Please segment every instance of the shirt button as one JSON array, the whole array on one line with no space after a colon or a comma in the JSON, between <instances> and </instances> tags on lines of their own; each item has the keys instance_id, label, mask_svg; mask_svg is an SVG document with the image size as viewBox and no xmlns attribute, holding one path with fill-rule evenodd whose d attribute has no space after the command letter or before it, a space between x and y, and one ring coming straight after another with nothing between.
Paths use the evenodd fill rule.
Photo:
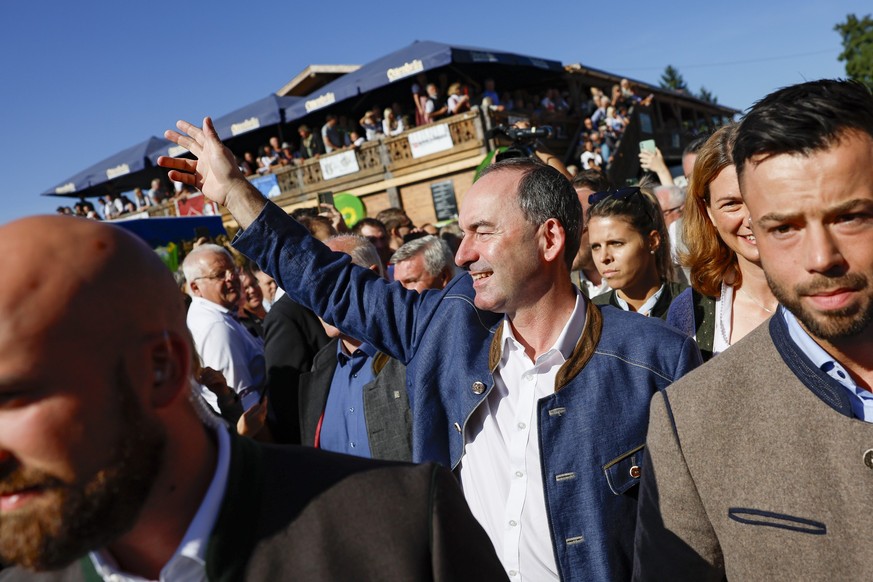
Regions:
<instances>
[{"instance_id":1,"label":"shirt button","mask_svg":"<svg viewBox=\"0 0 873 582\"><path fill-rule=\"evenodd\" d=\"M527 425L523 422L519 422L518 424L518 428L521 430L525 429Z\"/></svg>"},{"instance_id":2,"label":"shirt button","mask_svg":"<svg viewBox=\"0 0 873 582\"><path fill-rule=\"evenodd\" d=\"M865 465L869 468L873 469L873 449L869 449L864 453L863 458Z\"/></svg>"},{"instance_id":3,"label":"shirt button","mask_svg":"<svg viewBox=\"0 0 873 582\"><path fill-rule=\"evenodd\" d=\"M353 375L353 378L357 378L358 376L357 372L356 374L355 372Z\"/></svg>"},{"instance_id":4,"label":"shirt button","mask_svg":"<svg viewBox=\"0 0 873 582\"><path fill-rule=\"evenodd\" d=\"M632 478L639 478L641 473L640 468L639 466L635 465L630 468L629 473Z\"/></svg>"},{"instance_id":5,"label":"shirt button","mask_svg":"<svg viewBox=\"0 0 873 582\"><path fill-rule=\"evenodd\" d=\"M523 472L521 471L516 471L515 474L515 476L519 478L523 477Z\"/></svg>"},{"instance_id":6,"label":"shirt button","mask_svg":"<svg viewBox=\"0 0 873 582\"><path fill-rule=\"evenodd\" d=\"M350 407L349 410L350 413L353 413L354 411L354 407Z\"/></svg>"},{"instance_id":7,"label":"shirt button","mask_svg":"<svg viewBox=\"0 0 873 582\"><path fill-rule=\"evenodd\" d=\"M510 574L508 575L513 577L518 575L518 572L514 570L511 570L507 573Z\"/></svg>"},{"instance_id":8,"label":"shirt button","mask_svg":"<svg viewBox=\"0 0 873 582\"><path fill-rule=\"evenodd\" d=\"M352 448L356 448L356 443L354 442L350 442L350 447Z\"/></svg>"},{"instance_id":9,"label":"shirt button","mask_svg":"<svg viewBox=\"0 0 873 582\"><path fill-rule=\"evenodd\" d=\"M473 393L477 395L484 393L485 389L485 384L479 381L477 381L473 383L471 388Z\"/></svg>"},{"instance_id":10,"label":"shirt button","mask_svg":"<svg viewBox=\"0 0 873 582\"><path fill-rule=\"evenodd\" d=\"M526 373L522 375L522 377L525 381L529 381L532 379L532 375L530 373Z\"/></svg>"},{"instance_id":11,"label":"shirt button","mask_svg":"<svg viewBox=\"0 0 873 582\"><path fill-rule=\"evenodd\" d=\"M513 520L511 520L510 522L509 520L509 525L513 527L517 526L517 521Z\"/></svg>"}]
</instances>

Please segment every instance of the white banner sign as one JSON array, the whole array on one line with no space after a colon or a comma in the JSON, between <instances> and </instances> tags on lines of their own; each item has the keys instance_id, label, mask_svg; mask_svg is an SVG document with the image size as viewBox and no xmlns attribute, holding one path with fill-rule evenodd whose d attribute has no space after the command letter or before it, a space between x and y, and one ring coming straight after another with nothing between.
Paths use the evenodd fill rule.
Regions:
<instances>
[{"instance_id":1,"label":"white banner sign","mask_svg":"<svg viewBox=\"0 0 873 582\"><path fill-rule=\"evenodd\" d=\"M323 179L328 180L360 171L357 161L354 151L350 150L340 153L320 158L319 161L321 168Z\"/></svg>"},{"instance_id":2,"label":"white banner sign","mask_svg":"<svg viewBox=\"0 0 873 582\"><path fill-rule=\"evenodd\" d=\"M420 158L434 153L451 149L454 145L449 131L448 124L444 123L427 127L409 134L408 138L413 158Z\"/></svg>"}]
</instances>

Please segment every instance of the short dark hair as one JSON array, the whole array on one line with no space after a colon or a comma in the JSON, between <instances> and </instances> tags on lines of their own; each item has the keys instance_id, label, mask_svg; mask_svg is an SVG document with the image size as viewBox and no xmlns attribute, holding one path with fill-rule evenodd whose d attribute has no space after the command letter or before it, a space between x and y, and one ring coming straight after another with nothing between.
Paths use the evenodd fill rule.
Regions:
<instances>
[{"instance_id":1,"label":"short dark hair","mask_svg":"<svg viewBox=\"0 0 873 582\"><path fill-rule=\"evenodd\" d=\"M573 179L572 184L573 188L587 188L594 192L600 192L609 190L612 186L607 176L597 170L590 169L579 171Z\"/></svg>"},{"instance_id":2,"label":"short dark hair","mask_svg":"<svg viewBox=\"0 0 873 582\"><path fill-rule=\"evenodd\" d=\"M300 207L293 210L290 214L291 217L299 221L301 218L317 216L319 211L318 207Z\"/></svg>"},{"instance_id":3,"label":"short dark hair","mask_svg":"<svg viewBox=\"0 0 873 582\"><path fill-rule=\"evenodd\" d=\"M799 154L806 155L828 148L841 139L846 131L855 130L873 137L873 97L869 88L857 81L824 79L782 88L768 95L753 105L739 126L733 150L733 158L737 173L741 179L745 163L751 158L761 155L767 157L784 154Z\"/></svg>"},{"instance_id":4,"label":"short dark hair","mask_svg":"<svg viewBox=\"0 0 873 582\"><path fill-rule=\"evenodd\" d=\"M694 154L698 154L699 152L706 143L711 135L707 133L708 134L700 136L693 139L687 144L683 150L682 156L683 158L687 155Z\"/></svg>"},{"instance_id":5,"label":"short dark hair","mask_svg":"<svg viewBox=\"0 0 873 582\"><path fill-rule=\"evenodd\" d=\"M557 170L537 159L520 157L506 159L490 165L480 174L479 179L491 173L503 171L516 171L522 173L517 192L518 203L523 215L528 222L538 227L550 218L557 219L565 230L566 243L563 256L569 269L579 249L582 223L582 214L581 205L574 189L569 180Z\"/></svg>"},{"instance_id":6,"label":"short dark hair","mask_svg":"<svg viewBox=\"0 0 873 582\"><path fill-rule=\"evenodd\" d=\"M364 217L355 223L351 230L355 234L360 234L363 227L366 226L371 226L379 229L383 231L387 237L388 233L384 224L379 220L375 218L369 217Z\"/></svg>"},{"instance_id":7,"label":"short dark hair","mask_svg":"<svg viewBox=\"0 0 873 582\"><path fill-rule=\"evenodd\" d=\"M389 233L399 227L412 227L413 223L404 210L396 207L389 207L379 212L376 217L379 220L384 224L386 229Z\"/></svg>"}]
</instances>

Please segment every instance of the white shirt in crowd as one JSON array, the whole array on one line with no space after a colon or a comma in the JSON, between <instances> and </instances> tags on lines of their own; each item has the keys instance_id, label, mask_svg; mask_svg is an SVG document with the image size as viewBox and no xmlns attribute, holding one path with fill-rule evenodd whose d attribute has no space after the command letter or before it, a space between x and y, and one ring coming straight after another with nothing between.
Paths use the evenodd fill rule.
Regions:
<instances>
[{"instance_id":1,"label":"white shirt in crowd","mask_svg":"<svg viewBox=\"0 0 873 582\"><path fill-rule=\"evenodd\" d=\"M215 429L218 447L216 469L205 496L179 545L171 558L160 572L159 582L207 582L206 563L205 559L208 542L217 519L225 493L230 464L230 439L226 426L216 424ZM103 579L115 582L148 582L144 578L121 571L113 558L105 550L89 553L90 559Z\"/></svg>"},{"instance_id":2,"label":"white shirt in crowd","mask_svg":"<svg viewBox=\"0 0 873 582\"><path fill-rule=\"evenodd\" d=\"M262 340L253 336L236 318L229 310L215 303L199 297L193 297L188 311L187 322L203 365L221 372L225 377L228 386L238 394L245 410L258 402L266 377L264 350Z\"/></svg>"},{"instance_id":3,"label":"white shirt in crowd","mask_svg":"<svg viewBox=\"0 0 873 582\"><path fill-rule=\"evenodd\" d=\"M495 384L487 398L474 413L467 425L465 436L465 451L458 473L465 496L473 514L488 534L505 569L513 582L521 580L538 581L559 580L547 517L538 437L537 400L554 393L556 376L561 366L572 353L582 333L585 323L586 299L577 291L576 307L553 346L534 362L525 354L523 346L514 338L509 321L504 318L502 356L494 377Z\"/></svg>"}]
</instances>

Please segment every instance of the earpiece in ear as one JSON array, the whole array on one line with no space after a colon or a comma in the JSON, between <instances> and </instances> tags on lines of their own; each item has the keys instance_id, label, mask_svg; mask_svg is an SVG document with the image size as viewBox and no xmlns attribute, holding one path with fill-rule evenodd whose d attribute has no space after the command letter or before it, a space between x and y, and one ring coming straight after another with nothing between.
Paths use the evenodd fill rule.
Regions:
<instances>
[{"instance_id":1,"label":"earpiece in ear","mask_svg":"<svg viewBox=\"0 0 873 582\"><path fill-rule=\"evenodd\" d=\"M156 368L154 371L154 376L155 384L159 384L163 383L166 379L166 370L162 368Z\"/></svg>"}]
</instances>

